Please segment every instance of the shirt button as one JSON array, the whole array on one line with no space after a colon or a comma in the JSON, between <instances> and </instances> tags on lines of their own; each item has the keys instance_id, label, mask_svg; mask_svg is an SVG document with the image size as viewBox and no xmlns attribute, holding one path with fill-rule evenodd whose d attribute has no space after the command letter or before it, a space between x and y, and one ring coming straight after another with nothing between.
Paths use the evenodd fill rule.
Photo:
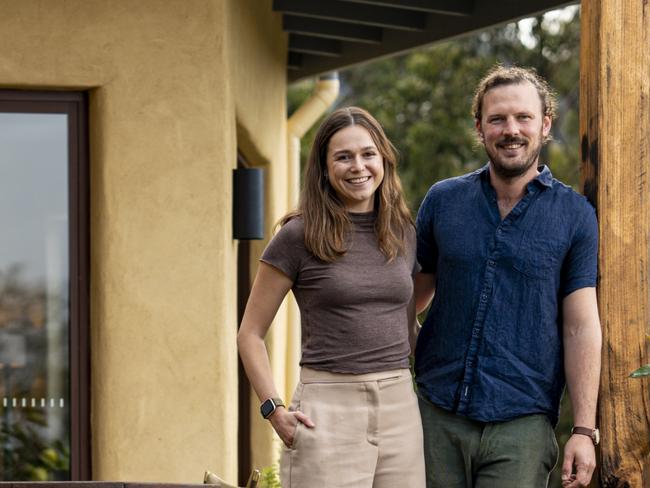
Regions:
<instances>
[{"instance_id":1,"label":"shirt button","mask_svg":"<svg viewBox=\"0 0 650 488\"><path fill-rule=\"evenodd\" d=\"M488 264L490 267L494 267L495 265L495 261L491 260L490 261L489 259Z\"/></svg>"},{"instance_id":2,"label":"shirt button","mask_svg":"<svg viewBox=\"0 0 650 488\"><path fill-rule=\"evenodd\" d=\"M482 301L485 301L487 298L487 294L484 293L480 295L482 296L480 297Z\"/></svg>"}]
</instances>

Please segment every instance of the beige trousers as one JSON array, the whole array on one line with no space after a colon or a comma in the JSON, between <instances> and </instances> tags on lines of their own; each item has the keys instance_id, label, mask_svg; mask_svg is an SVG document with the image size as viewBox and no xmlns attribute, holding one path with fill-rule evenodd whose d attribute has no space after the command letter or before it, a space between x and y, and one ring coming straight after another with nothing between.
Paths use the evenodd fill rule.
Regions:
<instances>
[{"instance_id":1,"label":"beige trousers","mask_svg":"<svg viewBox=\"0 0 650 488\"><path fill-rule=\"evenodd\" d=\"M425 476L422 425L409 369L355 375L324 372L303 367L290 409L303 411L316 425L311 429L299 422L296 431L292 448L283 448L280 464L282 488L425 488Z\"/></svg>"}]
</instances>

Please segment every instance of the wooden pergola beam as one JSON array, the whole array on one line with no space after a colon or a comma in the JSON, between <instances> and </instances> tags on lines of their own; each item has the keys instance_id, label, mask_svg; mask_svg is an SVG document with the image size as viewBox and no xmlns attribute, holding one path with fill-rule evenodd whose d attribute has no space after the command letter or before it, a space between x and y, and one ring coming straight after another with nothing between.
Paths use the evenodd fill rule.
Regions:
<instances>
[{"instance_id":1,"label":"wooden pergola beam","mask_svg":"<svg viewBox=\"0 0 650 488\"><path fill-rule=\"evenodd\" d=\"M373 6L351 3L340 0L329 0L325 3L321 0L273 0L273 10L295 15L344 22L349 22L357 24L407 31L420 31L426 28L426 16L420 12L403 9Z\"/></svg>"},{"instance_id":2,"label":"wooden pergola beam","mask_svg":"<svg viewBox=\"0 0 650 488\"><path fill-rule=\"evenodd\" d=\"M291 33L289 39L289 51L294 52L305 53L326 56L336 57L340 56L341 50L341 44L338 40L309 36Z\"/></svg>"},{"instance_id":3,"label":"wooden pergola beam","mask_svg":"<svg viewBox=\"0 0 650 488\"><path fill-rule=\"evenodd\" d=\"M602 438L600 470L601 486L650 488L650 380L629 378L629 374L643 364L650 362L646 340L650 322L650 5L647 0L582 0L581 25L580 124L582 147L583 191L597 207L600 232L598 297L603 331L603 346L599 417Z\"/></svg>"},{"instance_id":4,"label":"wooden pergola beam","mask_svg":"<svg viewBox=\"0 0 650 488\"><path fill-rule=\"evenodd\" d=\"M381 43L382 39L382 29L378 27L368 26L307 17L296 16L285 14L283 17L283 30L294 33L360 43L375 44Z\"/></svg>"},{"instance_id":5,"label":"wooden pergola beam","mask_svg":"<svg viewBox=\"0 0 650 488\"><path fill-rule=\"evenodd\" d=\"M451 15L468 15L472 13L474 8L474 0L342 0L345 1L373 5L407 9L435 13Z\"/></svg>"}]
</instances>

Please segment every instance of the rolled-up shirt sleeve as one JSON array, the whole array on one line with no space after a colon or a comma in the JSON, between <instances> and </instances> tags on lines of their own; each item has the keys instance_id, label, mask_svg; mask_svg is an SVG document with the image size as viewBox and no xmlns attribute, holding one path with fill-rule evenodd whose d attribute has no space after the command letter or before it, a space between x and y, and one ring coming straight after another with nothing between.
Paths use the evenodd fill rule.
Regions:
<instances>
[{"instance_id":1,"label":"rolled-up shirt sleeve","mask_svg":"<svg viewBox=\"0 0 650 488\"><path fill-rule=\"evenodd\" d=\"M560 292L561 296L565 297L574 291L583 288L596 286L597 282L598 250L598 224L594 208L585 201L585 204L581 213L576 216L576 227L570 247L562 265L562 282Z\"/></svg>"}]
</instances>

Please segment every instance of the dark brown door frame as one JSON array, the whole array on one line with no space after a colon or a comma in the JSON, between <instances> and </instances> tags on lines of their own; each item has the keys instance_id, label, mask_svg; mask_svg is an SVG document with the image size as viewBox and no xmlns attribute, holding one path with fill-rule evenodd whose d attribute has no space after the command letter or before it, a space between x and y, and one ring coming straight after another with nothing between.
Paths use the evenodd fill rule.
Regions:
<instances>
[{"instance_id":1,"label":"dark brown door frame","mask_svg":"<svg viewBox=\"0 0 650 488\"><path fill-rule=\"evenodd\" d=\"M70 444L71 458L70 472L71 480L91 480L91 465L90 386L90 340L89 336L90 268L90 223L88 121L88 98L86 92L9 90L0 90L0 112L27 113L64 113L68 115L69 185L69 224L70 330Z\"/></svg>"},{"instance_id":2,"label":"dark brown door frame","mask_svg":"<svg viewBox=\"0 0 650 488\"><path fill-rule=\"evenodd\" d=\"M251 452L251 435L250 384L241 361L238 355L238 482L241 487L245 485L252 469ZM250 269L250 242L246 240L238 240L237 282L238 326L241 322L251 288ZM237 159L237 168L251 167L242 154L238 152Z\"/></svg>"}]
</instances>

